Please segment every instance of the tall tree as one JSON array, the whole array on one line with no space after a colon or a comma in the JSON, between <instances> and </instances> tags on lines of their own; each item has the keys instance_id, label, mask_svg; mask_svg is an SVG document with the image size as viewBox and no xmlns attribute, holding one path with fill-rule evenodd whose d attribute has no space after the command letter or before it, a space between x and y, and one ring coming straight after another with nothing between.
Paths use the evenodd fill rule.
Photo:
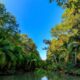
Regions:
<instances>
[{"instance_id":1,"label":"tall tree","mask_svg":"<svg viewBox=\"0 0 80 80\"><path fill-rule=\"evenodd\" d=\"M38 65L38 61L42 60L41 59L39 55L39 51L38 53L37 48L35 44L31 38L30 38L25 34L20 34L19 29L18 30L19 25L17 24L16 19L10 12L8 12L3 4L0 4L0 71L5 72L9 72L9 70L19 71L20 69L24 71L29 71L33 70L39 66L35 64L37 63Z\"/></svg>"},{"instance_id":2,"label":"tall tree","mask_svg":"<svg viewBox=\"0 0 80 80\"><path fill-rule=\"evenodd\" d=\"M64 64L66 60L68 62L66 63L71 62L72 62L72 64L76 65L77 63L77 59L80 59L76 57L79 55L80 49L80 41L79 43L80 39L80 35L79 37L80 33L80 0L55 0L59 5L60 6L63 8L65 8L65 11L63 15L62 16L62 22L54 27L54 28L51 29L51 33L53 38L52 38L50 46L49 45L47 56L48 54L48 59L50 58L52 60L56 60L52 62L55 63L53 62L58 62L58 65L59 63L64 61Z\"/></svg>"}]
</instances>

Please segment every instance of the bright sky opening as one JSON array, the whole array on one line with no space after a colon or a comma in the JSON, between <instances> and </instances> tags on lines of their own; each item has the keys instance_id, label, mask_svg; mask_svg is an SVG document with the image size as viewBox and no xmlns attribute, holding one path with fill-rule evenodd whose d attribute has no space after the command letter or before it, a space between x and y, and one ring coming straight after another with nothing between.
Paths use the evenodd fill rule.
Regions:
<instances>
[{"instance_id":1,"label":"bright sky opening","mask_svg":"<svg viewBox=\"0 0 80 80\"><path fill-rule=\"evenodd\" d=\"M44 39L51 39L50 31L52 27L53 27L57 24L61 22L61 16L63 12L63 9L62 9L54 2L50 4L49 1L50 0L0 0L0 2L4 3L8 11L12 13L16 18L18 23L19 23L20 27L21 33L25 33L26 34L31 38L32 38L37 46L37 48L39 52L42 59L46 59L46 50L45 52L42 48L46 47L45 46L45 44L43 42Z\"/></svg>"}]
</instances>

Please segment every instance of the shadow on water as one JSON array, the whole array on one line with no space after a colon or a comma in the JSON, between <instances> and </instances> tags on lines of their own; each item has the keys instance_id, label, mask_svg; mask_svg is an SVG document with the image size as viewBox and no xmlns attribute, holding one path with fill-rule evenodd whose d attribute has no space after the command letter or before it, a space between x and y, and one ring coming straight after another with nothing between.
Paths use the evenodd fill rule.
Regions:
<instances>
[{"instance_id":1,"label":"shadow on water","mask_svg":"<svg viewBox=\"0 0 80 80\"><path fill-rule=\"evenodd\" d=\"M71 76L65 75L64 74L54 73L50 73L46 75L42 76L40 75L42 74L38 75L31 73L26 73L28 74L19 75L5 76L0 76L0 80L80 80L80 77L73 76L75 77Z\"/></svg>"}]
</instances>

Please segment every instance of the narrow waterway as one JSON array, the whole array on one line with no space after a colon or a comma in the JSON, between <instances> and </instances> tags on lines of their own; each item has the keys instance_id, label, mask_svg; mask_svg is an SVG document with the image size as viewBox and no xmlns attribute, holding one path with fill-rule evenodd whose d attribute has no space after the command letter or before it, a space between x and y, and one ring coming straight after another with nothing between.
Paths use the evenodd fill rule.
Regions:
<instances>
[{"instance_id":1,"label":"narrow waterway","mask_svg":"<svg viewBox=\"0 0 80 80\"><path fill-rule=\"evenodd\" d=\"M31 73L26 73L28 74L16 75L12 75L8 76L10 75L6 76L0 76L0 80L80 80L80 77L72 76L62 74L52 73L46 74L48 75L41 76L41 74L39 75Z\"/></svg>"}]
</instances>

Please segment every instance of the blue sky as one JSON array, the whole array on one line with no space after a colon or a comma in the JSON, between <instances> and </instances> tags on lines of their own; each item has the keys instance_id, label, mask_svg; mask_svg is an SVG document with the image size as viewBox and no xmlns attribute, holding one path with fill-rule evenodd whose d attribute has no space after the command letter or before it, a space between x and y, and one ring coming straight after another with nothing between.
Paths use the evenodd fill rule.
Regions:
<instances>
[{"instance_id":1,"label":"blue sky","mask_svg":"<svg viewBox=\"0 0 80 80\"><path fill-rule=\"evenodd\" d=\"M62 16L63 11L60 7L55 4L57 3L53 3L51 4L50 5L49 0L1 0L6 6L7 10L13 14L16 18L18 23L19 23L20 27L21 33L25 33L26 34L31 38L32 38L37 46L37 48L39 52L42 59L46 59L46 51L45 51L41 49L46 46L45 45L43 42L44 39L51 39L51 35L50 32L51 28L55 26L56 24L60 23L61 19L61 14Z\"/></svg>"}]
</instances>

